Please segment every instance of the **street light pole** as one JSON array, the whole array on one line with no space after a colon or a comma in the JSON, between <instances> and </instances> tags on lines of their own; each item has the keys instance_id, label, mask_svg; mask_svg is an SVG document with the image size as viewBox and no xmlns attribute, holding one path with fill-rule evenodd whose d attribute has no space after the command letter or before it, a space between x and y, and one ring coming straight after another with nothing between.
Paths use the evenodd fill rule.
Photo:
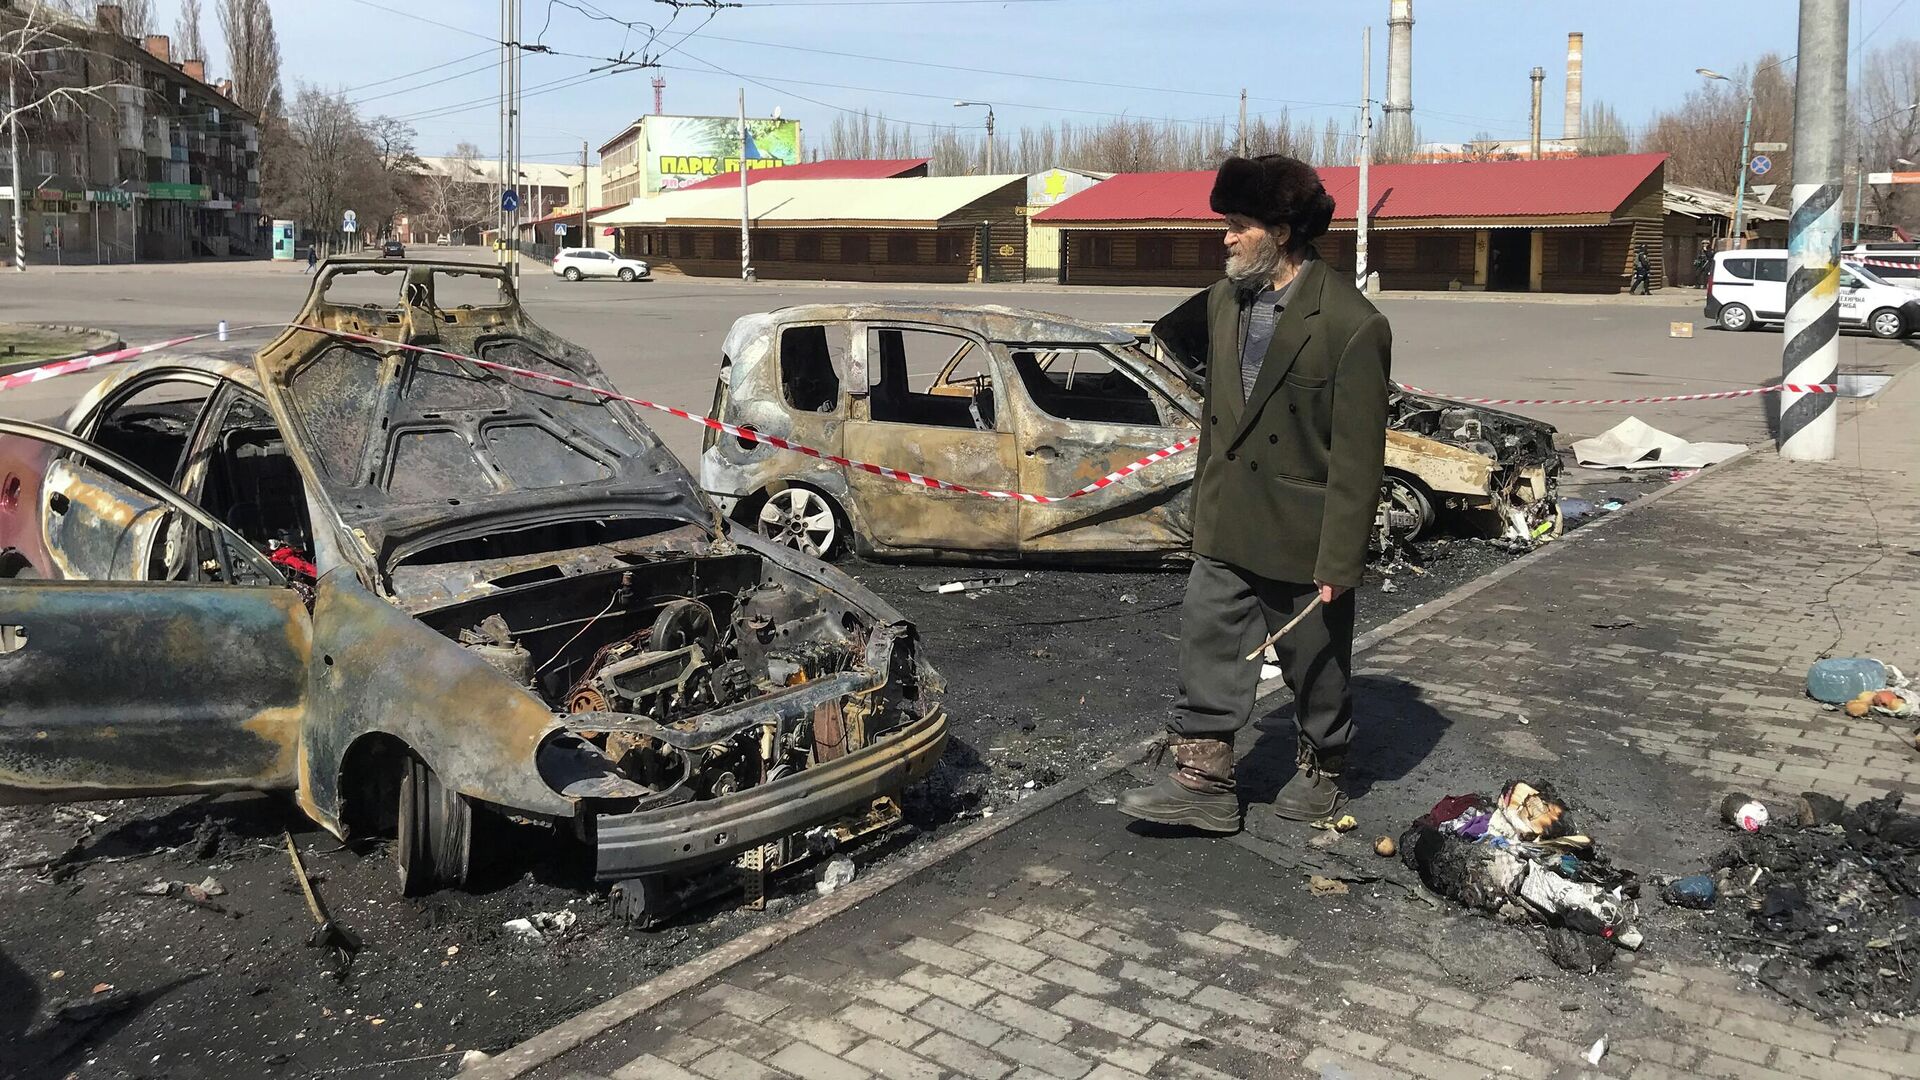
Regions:
<instances>
[{"instance_id":1,"label":"street light pole","mask_svg":"<svg viewBox=\"0 0 1920 1080\"><path fill-rule=\"evenodd\" d=\"M740 153L739 167L741 202L741 224L740 243L741 277L743 281L754 281L750 256L749 184L747 163L748 133L744 100L744 86L739 89L739 125Z\"/></svg>"},{"instance_id":2,"label":"street light pole","mask_svg":"<svg viewBox=\"0 0 1920 1080\"><path fill-rule=\"evenodd\" d=\"M24 272L26 268L24 237L23 190L19 148L19 114L17 100L17 84L14 72L9 68L7 72L9 121L8 126L12 200L13 261L16 272Z\"/></svg>"},{"instance_id":3,"label":"street light pole","mask_svg":"<svg viewBox=\"0 0 1920 1080\"><path fill-rule=\"evenodd\" d=\"M963 100L954 102L954 107L983 107L987 109L986 118L986 174L991 175L994 171L994 141L995 117L992 104L984 102Z\"/></svg>"},{"instance_id":4,"label":"street light pole","mask_svg":"<svg viewBox=\"0 0 1920 1080\"><path fill-rule=\"evenodd\" d=\"M1838 364L1838 309L1840 204L1845 194L1842 177L1847 98L1848 0L1801 0L1799 7L1799 70L1794 89L1793 168L1781 382L1794 386L1834 383ZM1778 444L1780 458L1795 461L1830 461L1836 452L1837 412L1833 395L1788 389L1779 397Z\"/></svg>"},{"instance_id":5,"label":"street light pole","mask_svg":"<svg viewBox=\"0 0 1920 1080\"><path fill-rule=\"evenodd\" d=\"M1745 93L1745 117L1743 123L1741 151L1737 168L1737 189L1735 209L1732 224L1730 242L1739 244L1744 222L1744 197L1746 186L1746 179L1750 162L1750 138L1754 99L1750 85ZM1696 73L1710 80L1733 82L1730 78L1711 69L1702 67L1696 69Z\"/></svg>"},{"instance_id":6,"label":"street light pole","mask_svg":"<svg viewBox=\"0 0 1920 1080\"><path fill-rule=\"evenodd\" d=\"M1363 91L1359 121L1358 179L1356 218L1354 278L1356 287L1364 293L1366 289L1369 250L1368 231L1369 180L1371 112L1370 62L1370 36L1371 26L1363 27Z\"/></svg>"}]
</instances>

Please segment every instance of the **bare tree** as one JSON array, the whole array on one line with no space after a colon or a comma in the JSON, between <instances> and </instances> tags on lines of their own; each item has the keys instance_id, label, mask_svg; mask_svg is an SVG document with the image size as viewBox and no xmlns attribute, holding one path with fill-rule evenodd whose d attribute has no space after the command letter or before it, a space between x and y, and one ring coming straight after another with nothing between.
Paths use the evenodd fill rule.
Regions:
<instances>
[{"instance_id":1,"label":"bare tree","mask_svg":"<svg viewBox=\"0 0 1920 1080\"><path fill-rule=\"evenodd\" d=\"M1582 121L1582 133L1577 151L1581 156L1593 156L1623 154L1629 151L1631 140L1627 127L1613 108L1603 102L1596 100L1586 106Z\"/></svg>"},{"instance_id":2,"label":"bare tree","mask_svg":"<svg viewBox=\"0 0 1920 1080\"><path fill-rule=\"evenodd\" d=\"M207 54L202 27L203 19L200 0L183 0L175 29L175 46L183 58L194 59L204 59Z\"/></svg>"},{"instance_id":3,"label":"bare tree","mask_svg":"<svg viewBox=\"0 0 1920 1080\"><path fill-rule=\"evenodd\" d=\"M121 23L123 34L137 38L152 33L156 27L152 0L117 0L121 10ZM92 8L92 4L85 4L83 10ZM189 54L197 58L202 54Z\"/></svg>"},{"instance_id":4,"label":"bare tree","mask_svg":"<svg viewBox=\"0 0 1920 1080\"><path fill-rule=\"evenodd\" d=\"M1870 53L1862 69L1861 84L1854 96L1854 154L1849 169L1870 172L1916 170L1912 162L1920 162L1920 110L1911 107L1920 100L1920 43L1903 40ZM1916 184L1865 188L1866 204L1862 215L1879 223L1911 227L1920 221L1920 192L1915 191ZM1858 175L1847 177L1849 185L1858 185ZM1851 198L1845 216L1851 220L1853 214Z\"/></svg>"},{"instance_id":5,"label":"bare tree","mask_svg":"<svg viewBox=\"0 0 1920 1080\"><path fill-rule=\"evenodd\" d=\"M216 12L227 48L229 71L235 85L235 98L240 105L265 121L281 111L283 102L280 78L280 53L268 0L220 0Z\"/></svg>"},{"instance_id":6,"label":"bare tree","mask_svg":"<svg viewBox=\"0 0 1920 1080\"><path fill-rule=\"evenodd\" d=\"M1465 160L1479 162L1504 161L1519 160L1519 155L1496 138L1490 132L1480 131L1463 146Z\"/></svg>"},{"instance_id":7,"label":"bare tree","mask_svg":"<svg viewBox=\"0 0 1920 1080\"><path fill-rule=\"evenodd\" d=\"M446 165L445 172L423 171L418 177L412 197L415 214L424 231L431 235L457 235L490 219L492 212L491 187L479 164L481 157L480 149L470 141L458 144Z\"/></svg>"},{"instance_id":8,"label":"bare tree","mask_svg":"<svg viewBox=\"0 0 1920 1080\"><path fill-rule=\"evenodd\" d=\"M1733 73L1727 81L1709 80L1688 94L1678 106L1657 115L1637 143L1642 151L1669 154L1665 176L1670 181L1731 193L1745 164L1740 158L1742 131L1749 95L1752 101L1751 142L1790 142L1793 114L1793 86L1786 63L1776 52L1762 55L1754 66ZM1772 155L1777 174L1790 175L1790 151Z\"/></svg>"}]
</instances>

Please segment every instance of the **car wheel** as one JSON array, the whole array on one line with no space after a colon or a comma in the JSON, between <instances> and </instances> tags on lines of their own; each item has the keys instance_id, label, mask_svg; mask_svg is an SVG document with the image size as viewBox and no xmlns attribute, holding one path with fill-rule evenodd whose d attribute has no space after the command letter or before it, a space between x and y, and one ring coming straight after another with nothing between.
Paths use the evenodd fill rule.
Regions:
<instances>
[{"instance_id":1,"label":"car wheel","mask_svg":"<svg viewBox=\"0 0 1920 1080\"><path fill-rule=\"evenodd\" d=\"M621 281L626 282L633 282L636 278L636 272L630 267L625 267L620 269L618 275Z\"/></svg>"},{"instance_id":2,"label":"car wheel","mask_svg":"<svg viewBox=\"0 0 1920 1080\"><path fill-rule=\"evenodd\" d=\"M1386 538L1397 543L1411 542L1426 534L1436 522L1436 514L1431 500L1419 484L1409 478L1389 472L1383 479L1381 496Z\"/></svg>"},{"instance_id":3,"label":"car wheel","mask_svg":"<svg viewBox=\"0 0 1920 1080\"><path fill-rule=\"evenodd\" d=\"M1743 305L1734 303L1724 305L1719 316L1718 323L1725 330L1736 332L1744 331L1751 328L1753 320L1751 311Z\"/></svg>"},{"instance_id":4,"label":"car wheel","mask_svg":"<svg viewBox=\"0 0 1920 1080\"><path fill-rule=\"evenodd\" d=\"M567 267L563 273L563 277L570 282L577 282L581 280L582 274L580 270L576 267Z\"/></svg>"},{"instance_id":5,"label":"car wheel","mask_svg":"<svg viewBox=\"0 0 1920 1080\"><path fill-rule=\"evenodd\" d=\"M398 796L396 859L403 895L421 896L440 889L465 884L471 856L472 808L466 798L446 787L431 768L415 755L409 754L404 764Z\"/></svg>"},{"instance_id":6,"label":"car wheel","mask_svg":"<svg viewBox=\"0 0 1920 1080\"><path fill-rule=\"evenodd\" d=\"M1884 339L1896 339L1904 335L1906 329L1903 316L1898 310L1889 308L1879 310L1873 313L1868 324L1871 331L1875 336Z\"/></svg>"},{"instance_id":7,"label":"car wheel","mask_svg":"<svg viewBox=\"0 0 1920 1080\"><path fill-rule=\"evenodd\" d=\"M844 542L838 509L827 496L811 488L800 486L791 486L770 494L758 513L758 529L762 535L781 544L819 558L832 559Z\"/></svg>"},{"instance_id":8,"label":"car wheel","mask_svg":"<svg viewBox=\"0 0 1920 1080\"><path fill-rule=\"evenodd\" d=\"M610 907L615 916L640 929L655 929L676 911L672 894L663 875L649 875L624 880L612 885L609 894Z\"/></svg>"}]
</instances>

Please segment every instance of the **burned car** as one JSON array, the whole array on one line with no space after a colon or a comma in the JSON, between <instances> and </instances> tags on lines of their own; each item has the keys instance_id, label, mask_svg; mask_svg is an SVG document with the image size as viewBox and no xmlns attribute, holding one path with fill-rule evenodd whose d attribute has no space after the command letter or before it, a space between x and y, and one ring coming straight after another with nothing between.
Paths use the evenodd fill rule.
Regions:
<instances>
[{"instance_id":1,"label":"burned car","mask_svg":"<svg viewBox=\"0 0 1920 1080\"><path fill-rule=\"evenodd\" d=\"M869 832L898 818L897 795L936 763L947 737L938 676L920 657L914 629L897 611L834 569L727 524L627 403L400 345L425 346L607 389L593 357L532 323L499 268L364 260L324 265L296 323L261 351L155 358L112 370L59 428L0 420L0 802L10 803L243 790L288 792L312 820L341 838L390 835L408 894L464 882L481 814L550 825L579 839L629 915L649 920L670 906L677 884L742 859L763 870L805 855L804 838ZM351 303L329 298L337 285L390 282L393 302ZM485 286L479 303L452 305L452 286Z\"/></svg>"},{"instance_id":2,"label":"burned car","mask_svg":"<svg viewBox=\"0 0 1920 1080\"><path fill-rule=\"evenodd\" d=\"M725 339L714 414L737 425L836 454L986 490L1062 495L1198 433L1205 392L1204 341L1194 341L1187 305L1152 328L1134 329L1003 307L880 303L796 306L740 318ZM701 484L722 508L770 539L827 559L849 550L865 556L951 560L1168 560L1183 557L1190 547L1193 455L1181 455L1066 503L1037 503L928 489L709 430L701 459ZM1391 410L1377 546L1391 549L1438 527L1526 541L1558 530L1555 496L1560 465L1549 425L1509 413L1396 392Z\"/></svg>"}]
</instances>

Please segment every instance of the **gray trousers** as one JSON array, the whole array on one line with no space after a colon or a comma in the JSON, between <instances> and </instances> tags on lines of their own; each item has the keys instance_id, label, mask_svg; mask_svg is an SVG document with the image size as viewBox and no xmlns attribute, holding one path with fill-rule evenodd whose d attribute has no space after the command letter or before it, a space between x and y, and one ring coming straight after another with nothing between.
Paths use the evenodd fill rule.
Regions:
<instances>
[{"instance_id":1,"label":"gray trousers","mask_svg":"<svg viewBox=\"0 0 1920 1080\"><path fill-rule=\"evenodd\" d=\"M1189 736L1208 735L1230 739L1251 719L1262 663L1244 659L1268 635L1297 615L1317 592L1317 586L1269 580L1225 562L1196 554L1183 601L1176 732ZM1353 731L1350 677L1356 599L1350 589L1330 605L1323 605L1273 645L1285 680L1295 699L1298 730L1321 753L1345 750Z\"/></svg>"}]
</instances>

